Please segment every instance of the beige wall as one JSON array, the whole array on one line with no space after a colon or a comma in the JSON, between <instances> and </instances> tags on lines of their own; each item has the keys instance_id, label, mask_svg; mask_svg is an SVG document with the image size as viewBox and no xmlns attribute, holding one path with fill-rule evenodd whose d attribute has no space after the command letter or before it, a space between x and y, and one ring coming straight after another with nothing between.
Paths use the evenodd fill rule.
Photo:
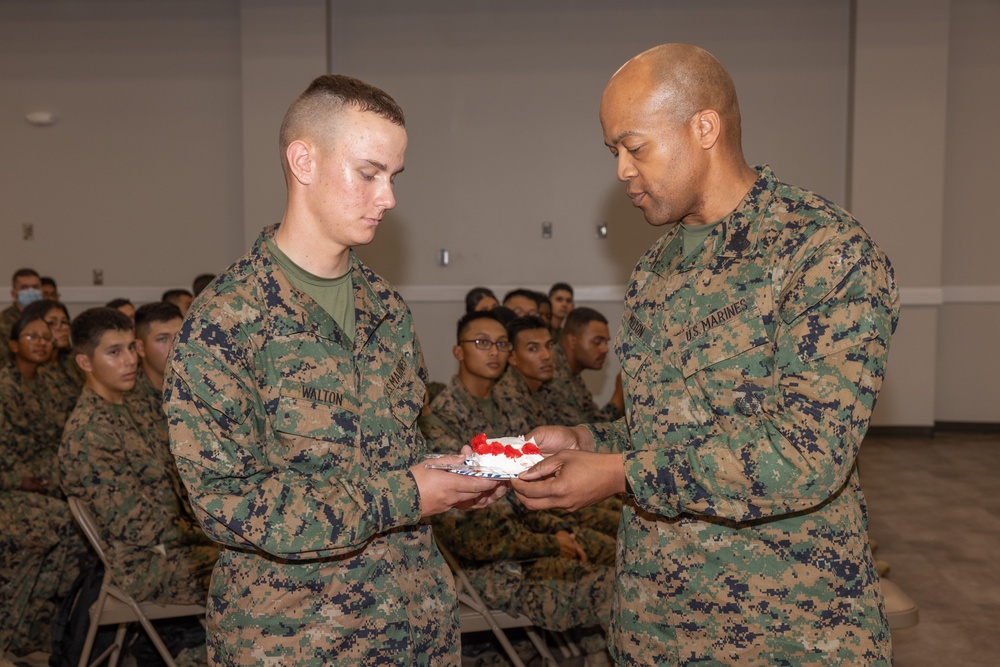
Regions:
<instances>
[{"instance_id":1,"label":"beige wall","mask_svg":"<svg viewBox=\"0 0 1000 667\"><path fill-rule=\"evenodd\" d=\"M195 274L223 269L241 250L243 181L240 88L241 65L238 0L155 0L137 3L103 0L51 2L0 1L0 135L3 139L3 158L0 162L0 272L7 276L21 266L33 266L69 287L91 285L93 268L103 269L105 285L126 289L136 286L189 286ZM28 125L25 113L36 110L55 111L59 120L51 128ZM22 240L22 224L34 224L34 240Z\"/></svg>"},{"instance_id":2,"label":"beige wall","mask_svg":"<svg viewBox=\"0 0 1000 667\"><path fill-rule=\"evenodd\" d=\"M991 120L1000 91L1000 6L990 0L857 0L855 22L849 0L676 2L578 0L567 4L514 0L498 5L457 0L362 2L358 0L251 0L40 3L0 0L0 134L5 140L0 207L0 274L28 264L56 276L74 310L123 294L141 302L204 271L220 270L242 253L260 228L281 216L284 194L275 148L279 118L295 94L326 67L365 77L389 90L407 110L411 144L397 193L400 203L364 257L398 285L411 303L433 377L445 381L454 368L449 346L465 289L475 284L542 287L566 279L580 288L579 301L603 311L617 328L625 279L635 260L657 234L627 205L600 137L595 108L601 87L616 67L635 52L666 40L695 41L715 52L732 71L741 94L748 159L771 164L782 178L848 204L891 256L905 299L876 423L926 426L937 420L1000 422L996 388L1000 365L989 341L1000 315L1000 269L990 254L1000 232L988 207L1000 134ZM60 120L49 129L28 126L23 114L34 109L54 109ZM605 397L617 365L589 379ZM105 287L90 286L93 268L104 269ZM21 241L21 225L35 224L35 240ZM554 223L554 238L541 240L541 221ZM439 249L450 249L452 265L438 267ZM599 221L609 224L609 239L595 238Z\"/></svg>"}]
</instances>

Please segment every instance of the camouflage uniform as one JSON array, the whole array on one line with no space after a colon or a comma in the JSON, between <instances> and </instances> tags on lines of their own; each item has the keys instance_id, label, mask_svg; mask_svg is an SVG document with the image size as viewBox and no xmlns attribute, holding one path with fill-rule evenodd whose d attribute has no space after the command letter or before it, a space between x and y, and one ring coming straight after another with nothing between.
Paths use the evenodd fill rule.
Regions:
<instances>
[{"instance_id":1,"label":"camouflage uniform","mask_svg":"<svg viewBox=\"0 0 1000 667\"><path fill-rule=\"evenodd\" d=\"M34 651L49 651L51 647L51 623L63 598L79 572L80 563L88 554L86 543L77 528L65 501L50 496L22 491L0 490L0 568L0 655L8 650L17 655L26 655Z\"/></svg>"},{"instance_id":2,"label":"camouflage uniform","mask_svg":"<svg viewBox=\"0 0 1000 667\"><path fill-rule=\"evenodd\" d=\"M199 529L185 521L162 454L146 440L126 406L109 402L86 387L66 425L60 456L63 491L67 496L80 498L90 509L108 547L108 558L116 584L140 601L183 603L201 603L205 601L209 577L218 552L217 547L207 545Z\"/></svg>"},{"instance_id":3,"label":"camouflage uniform","mask_svg":"<svg viewBox=\"0 0 1000 667\"><path fill-rule=\"evenodd\" d=\"M548 423L574 426L580 424L613 421L622 417L624 413L611 403L600 409L594 402L593 396L580 374L572 374L569 363L561 345L556 345L556 359L554 376L548 384L551 403L559 406L559 410L550 412L558 420L562 414L570 417L562 421L549 421Z\"/></svg>"},{"instance_id":4,"label":"camouflage uniform","mask_svg":"<svg viewBox=\"0 0 1000 667\"><path fill-rule=\"evenodd\" d=\"M73 410L83 388L83 376L75 362L74 356L70 350L60 350L54 362L40 367L38 373L53 410L61 416L61 421L63 425ZM57 441L61 435L62 429L60 425Z\"/></svg>"},{"instance_id":5,"label":"camouflage uniform","mask_svg":"<svg viewBox=\"0 0 1000 667\"><path fill-rule=\"evenodd\" d=\"M49 648L50 620L61 597L78 572L80 555L86 553L86 545L82 535L78 533L65 501L56 497L59 493L57 456L58 434L62 426L45 399L41 378L37 375L30 381L24 379L15 365L9 365L0 371L0 525L5 526L0 533L0 654L7 645L18 654ZM25 475L48 480L48 494L20 491Z\"/></svg>"},{"instance_id":6,"label":"camouflage uniform","mask_svg":"<svg viewBox=\"0 0 1000 667\"><path fill-rule=\"evenodd\" d=\"M627 290L622 324L614 345L623 367L627 417L613 424L592 426L599 449L623 452L630 499L622 520L610 644L615 660L624 665L728 664L767 665L890 664L891 647L878 580L868 543L866 509L854 462L883 378L889 339L898 317L898 294L888 261L850 214L818 196L778 182L764 166L744 201L710 234L702 250L682 258L682 239L676 227L663 236L639 261Z\"/></svg>"},{"instance_id":7,"label":"camouflage uniform","mask_svg":"<svg viewBox=\"0 0 1000 667\"><path fill-rule=\"evenodd\" d=\"M561 557L555 533L560 530L573 530L573 524L544 512L525 512L506 497L486 508L468 512L453 510L432 518L436 537L459 559L472 584L489 607L527 616L538 626L557 631L597 625L607 626L610 610L611 581L614 573L610 563L610 554L588 554L589 562Z\"/></svg>"},{"instance_id":8,"label":"camouflage uniform","mask_svg":"<svg viewBox=\"0 0 1000 667\"><path fill-rule=\"evenodd\" d=\"M547 383L543 383L536 392L532 392L519 372L512 367L508 367L494 385L493 392L497 403L504 405L506 410L517 423L524 426L526 430L549 423L564 423L572 418L572 413L566 410L555 410L556 400Z\"/></svg>"},{"instance_id":9,"label":"camouflage uniform","mask_svg":"<svg viewBox=\"0 0 1000 667\"><path fill-rule=\"evenodd\" d=\"M59 487L57 453L63 417L48 404L43 380L38 374L31 380L24 379L17 367L12 364L0 369L0 489L13 490L19 489L24 476L32 476L49 481L49 492L55 494Z\"/></svg>"},{"instance_id":10,"label":"camouflage uniform","mask_svg":"<svg viewBox=\"0 0 1000 667\"><path fill-rule=\"evenodd\" d=\"M0 312L0 344L0 367L5 366L11 362L13 355L7 343L10 339L10 335L14 326L20 317L21 312L18 308L16 303L12 303L9 307Z\"/></svg>"},{"instance_id":11,"label":"camouflage uniform","mask_svg":"<svg viewBox=\"0 0 1000 667\"><path fill-rule=\"evenodd\" d=\"M496 417L492 420L480 406L477 398L469 392L456 374L448 385L431 403L431 412L418 420L429 449L437 453L452 454L460 452L462 446L468 444L476 433L485 433L493 438L526 433L530 428L520 416L513 413L508 405L493 398Z\"/></svg>"},{"instance_id":12,"label":"camouflage uniform","mask_svg":"<svg viewBox=\"0 0 1000 667\"><path fill-rule=\"evenodd\" d=\"M457 608L451 575L432 538L431 526L420 523L421 501L410 468L421 460L425 447L416 422L422 404L426 374L409 309L393 289L352 254L349 260L356 305L356 331L352 342L317 303L293 287L275 263L264 239L275 231L267 229L249 253L215 281L191 309L178 336L165 381L171 447L196 510L208 534L225 545L213 577L207 618L210 658L228 664L362 665L373 664L424 665L458 664Z\"/></svg>"},{"instance_id":13,"label":"camouflage uniform","mask_svg":"<svg viewBox=\"0 0 1000 667\"><path fill-rule=\"evenodd\" d=\"M198 525L198 520L191 507L187 491L180 478L175 460L169 449L169 436L166 415L163 410L162 393L154 387L151 381L140 365L137 371L136 383L133 389L124 396L125 404L147 443L156 450L163 459L165 468L177 496L181 501L181 509L183 518L194 525ZM206 543L210 543L206 536Z\"/></svg>"}]
</instances>

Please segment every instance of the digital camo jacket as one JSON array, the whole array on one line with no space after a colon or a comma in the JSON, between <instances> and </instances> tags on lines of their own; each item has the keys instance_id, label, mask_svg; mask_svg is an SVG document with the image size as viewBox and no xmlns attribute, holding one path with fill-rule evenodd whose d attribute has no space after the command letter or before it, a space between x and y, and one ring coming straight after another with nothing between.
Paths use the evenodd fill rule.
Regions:
<instances>
[{"instance_id":1,"label":"digital camo jacket","mask_svg":"<svg viewBox=\"0 0 1000 667\"><path fill-rule=\"evenodd\" d=\"M631 500L624 509L610 642L615 659L625 665L725 664L758 665L890 664L890 648L879 583L868 544L866 509L854 463L883 379L890 337L898 317L898 293L887 258L849 214L817 195L780 183L766 166L742 203L707 238L704 249L683 259L678 229L669 230L639 261L626 292L624 319L614 345L622 363L627 417L613 424L592 426L600 449L625 452L625 469Z\"/></svg>"},{"instance_id":2,"label":"digital camo jacket","mask_svg":"<svg viewBox=\"0 0 1000 667\"><path fill-rule=\"evenodd\" d=\"M178 336L164 385L172 449L192 502L208 534L225 545L213 577L208 610L209 656L227 664L361 665L366 664L433 665L458 663L457 609L451 575L432 539L430 525L420 524L420 497L409 467L421 461L425 447L416 422L422 403L426 375L410 312L396 291L352 255L350 267L355 297L356 326L353 343L312 299L294 288L273 261L264 241L274 228L261 235L251 252L231 267L193 305Z\"/></svg>"},{"instance_id":3,"label":"digital camo jacket","mask_svg":"<svg viewBox=\"0 0 1000 667\"><path fill-rule=\"evenodd\" d=\"M38 373L30 380L24 378L16 366L11 364L0 369L0 489L14 490L20 489L23 478L27 476L47 480L50 494L58 495L58 467L56 459L63 426L66 418L57 401L53 401L51 388L44 376Z\"/></svg>"},{"instance_id":4,"label":"digital camo jacket","mask_svg":"<svg viewBox=\"0 0 1000 667\"><path fill-rule=\"evenodd\" d=\"M502 437L526 433L529 429L525 420L513 412L510 406L494 398L495 419L491 420L456 374L448 385L431 403L431 412L420 419L419 424L430 449L440 454L458 454L463 446L470 444L472 437L478 433L485 433L491 437Z\"/></svg>"},{"instance_id":5,"label":"digital camo jacket","mask_svg":"<svg viewBox=\"0 0 1000 667\"><path fill-rule=\"evenodd\" d=\"M201 603L205 600L208 576L215 562L217 548L207 543L199 528L185 521L165 462L155 446L147 441L125 405L113 404L85 386L75 409L67 422L59 458L63 492L68 496L80 498L88 507L99 527L116 584L140 601L183 603Z\"/></svg>"}]
</instances>

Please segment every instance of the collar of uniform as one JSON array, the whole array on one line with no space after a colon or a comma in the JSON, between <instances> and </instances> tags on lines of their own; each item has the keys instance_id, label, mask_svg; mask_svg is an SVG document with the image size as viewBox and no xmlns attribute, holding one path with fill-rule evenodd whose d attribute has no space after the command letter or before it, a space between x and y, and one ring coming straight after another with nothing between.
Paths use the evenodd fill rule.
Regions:
<instances>
[{"instance_id":1,"label":"collar of uniform","mask_svg":"<svg viewBox=\"0 0 1000 667\"><path fill-rule=\"evenodd\" d=\"M386 304L393 295L387 284L359 260L352 250L351 255L351 269L357 279L353 281L355 296L355 317L356 321L355 344L365 345L388 314Z\"/></svg>"},{"instance_id":2,"label":"collar of uniform","mask_svg":"<svg viewBox=\"0 0 1000 667\"><path fill-rule=\"evenodd\" d=\"M756 245L759 228L760 214L766 207L775 190L776 180L770 166L764 165L753 168L759 174L757 179L738 206L730 213L722 219L723 235L721 242L717 241L717 256L734 257L738 258L750 254Z\"/></svg>"},{"instance_id":3,"label":"collar of uniform","mask_svg":"<svg viewBox=\"0 0 1000 667\"><path fill-rule=\"evenodd\" d=\"M340 335L333 320L311 299L294 288L282 271L276 269L276 263L266 241L274 236L279 225L275 224L263 230L254 247L255 272L262 284L263 293L273 330L281 336L310 331L329 339L338 339ZM356 317L355 342L367 342L371 335L385 317L386 311L380 299L374 298L371 285L372 275L351 250L349 271L353 272L353 283Z\"/></svg>"}]
</instances>

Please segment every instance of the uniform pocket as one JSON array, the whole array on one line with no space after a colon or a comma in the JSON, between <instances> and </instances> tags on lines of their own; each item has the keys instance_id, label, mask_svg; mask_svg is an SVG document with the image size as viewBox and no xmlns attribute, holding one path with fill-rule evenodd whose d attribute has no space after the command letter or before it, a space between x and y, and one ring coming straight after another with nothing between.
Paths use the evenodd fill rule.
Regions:
<instances>
[{"instance_id":1,"label":"uniform pocket","mask_svg":"<svg viewBox=\"0 0 1000 667\"><path fill-rule=\"evenodd\" d=\"M275 442L267 454L272 463L290 464L308 469L325 470L335 466L350 466L356 462L359 450L357 446L359 414L349 398L336 391L304 386L285 389L279 395L274 424Z\"/></svg>"},{"instance_id":2,"label":"uniform pocket","mask_svg":"<svg viewBox=\"0 0 1000 667\"><path fill-rule=\"evenodd\" d=\"M695 401L702 402L724 429L736 428L737 424L728 422L734 418L745 426L747 418L758 419L773 382L774 350L766 325L758 308L754 304L739 315L709 329L678 351L678 364L682 370L689 393Z\"/></svg>"}]
</instances>

